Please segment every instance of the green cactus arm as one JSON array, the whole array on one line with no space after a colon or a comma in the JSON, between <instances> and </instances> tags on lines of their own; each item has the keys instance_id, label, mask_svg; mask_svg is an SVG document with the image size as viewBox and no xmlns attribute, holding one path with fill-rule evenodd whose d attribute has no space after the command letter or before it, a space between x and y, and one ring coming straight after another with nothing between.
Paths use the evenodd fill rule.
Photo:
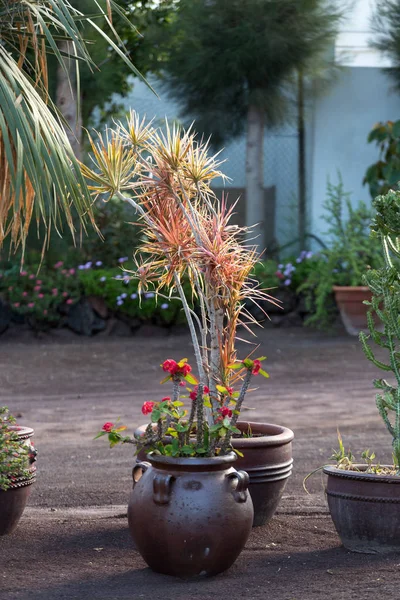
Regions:
<instances>
[{"instance_id":1,"label":"green cactus arm","mask_svg":"<svg viewBox=\"0 0 400 600\"><path fill-rule=\"evenodd\" d=\"M393 371L393 367L380 361L376 359L374 354L372 350L367 341L369 337L364 332L360 332L359 337L362 347L363 351L367 358L369 360L378 368L385 371Z\"/></svg>"},{"instance_id":2,"label":"green cactus arm","mask_svg":"<svg viewBox=\"0 0 400 600\"><path fill-rule=\"evenodd\" d=\"M382 395L378 394L376 396L376 405L381 416L388 430L393 437L395 437L395 431L391 423L390 422L387 411L385 400Z\"/></svg>"}]
</instances>

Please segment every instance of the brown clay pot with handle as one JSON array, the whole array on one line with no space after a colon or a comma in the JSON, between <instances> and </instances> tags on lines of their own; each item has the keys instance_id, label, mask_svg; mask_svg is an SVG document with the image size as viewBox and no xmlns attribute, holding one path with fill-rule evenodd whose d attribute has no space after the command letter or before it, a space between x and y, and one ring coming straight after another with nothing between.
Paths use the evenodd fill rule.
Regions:
<instances>
[{"instance_id":1,"label":"brown clay pot with handle","mask_svg":"<svg viewBox=\"0 0 400 600\"><path fill-rule=\"evenodd\" d=\"M244 547L251 530L253 518L253 504L247 489L249 479L247 473L235 470L233 466L236 456L232 453L226 456L207 458L175 458L150 454L147 461L137 463L133 469L133 485L128 508L129 528L138 550L146 562L154 571L183 578L215 575L228 569L235 561Z\"/></svg>"},{"instance_id":2,"label":"brown clay pot with handle","mask_svg":"<svg viewBox=\"0 0 400 600\"><path fill-rule=\"evenodd\" d=\"M17 433L21 444L28 446L29 453L27 469L28 473L15 479L7 490L0 490L0 536L12 533L18 524L25 508L32 488L32 484L35 482L36 470L34 463L36 459L36 451L31 442L31 438L35 431L31 428L19 426L12 427Z\"/></svg>"}]
</instances>

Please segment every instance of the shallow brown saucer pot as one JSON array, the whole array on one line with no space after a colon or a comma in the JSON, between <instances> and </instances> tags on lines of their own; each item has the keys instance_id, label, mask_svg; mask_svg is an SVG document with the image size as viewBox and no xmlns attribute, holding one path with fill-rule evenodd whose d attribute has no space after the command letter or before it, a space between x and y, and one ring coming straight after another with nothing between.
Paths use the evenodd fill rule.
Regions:
<instances>
[{"instance_id":1,"label":"shallow brown saucer pot","mask_svg":"<svg viewBox=\"0 0 400 600\"><path fill-rule=\"evenodd\" d=\"M17 477L6 491L0 490L0 536L12 533L16 528L25 508L31 491L31 487L35 480L36 476L36 468L34 464L36 457L36 451L31 443L31 439L34 434L34 429L20 426L16 427L11 428L16 430L21 444L29 446L29 464L28 469L30 474L25 476Z\"/></svg>"},{"instance_id":2,"label":"shallow brown saucer pot","mask_svg":"<svg viewBox=\"0 0 400 600\"><path fill-rule=\"evenodd\" d=\"M284 491L288 479L291 474L293 462L292 455L292 442L294 435L290 429L274 424L239 421L236 426L246 435L252 436L232 439L232 445L244 455L236 461L235 467L245 470L249 476L249 490L254 506L254 515L253 526L261 526L266 524L274 515ZM134 433L135 438L138 439L145 433L146 425L141 425ZM142 450L138 455L138 461L145 459L146 451Z\"/></svg>"},{"instance_id":3,"label":"shallow brown saucer pot","mask_svg":"<svg viewBox=\"0 0 400 600\"><path fill-rule=\"evenodd\" d=\"M340 312L341 317L344 327L349 335L357 335L362 331L368 331L367 316L368 306L363 304L364 300L371 301L372 294L368 287L362 286L333 286L333 291L335 295L335 300Z\"/></svg>"},{"instance_id":4,"label":"shallow brown saucer pot","mask_svg":"<svg viewBox=\"0 0 400 600\"><path fill-rule=\"evenodd\" d=\"M133 469L133 485L128 508L129 528L138 550L149 566L156 572L186 578L202 575L211 576L224 571L232 565L244 547L251 530L253 518L253 503L247 490L249 478L246 472L236 470L233 466L236 456L232 453L226 456L207 458L175 458L148 454L148 461L137 463Z\"/></svg>"},{"instance_id":5,"label":"shallow brown saucer pot","mask_svg":"<svg viewBox=\"0 0 400 600\"><path fill-rule=\"evenodd\" d=\"M328 475L326 491L330 513L336 529L343 544L348 550L364 553L387 553L400 551L400 477L365 473L366 465L356 465L360 472L354 471L345 471L332 466L324 466L324 473Z\"/></svg>"}]
</instances>

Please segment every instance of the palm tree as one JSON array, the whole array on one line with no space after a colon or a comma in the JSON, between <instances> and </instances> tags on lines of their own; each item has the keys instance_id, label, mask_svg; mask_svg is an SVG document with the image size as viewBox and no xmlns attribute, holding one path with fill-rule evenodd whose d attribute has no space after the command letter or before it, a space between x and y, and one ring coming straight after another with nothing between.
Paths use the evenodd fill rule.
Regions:
<instances>
[{"instance_id":1,"label":"palm tree","mask_svg":"<svg viewBox=\"0 0 400 600\"><path fill-rule=\"evenodd\" d=\"M21 246L23 255L31 219L45 227L44 243L48 242L52 226L60 233L62 226L62 216L74 238L76 217L83 228L93 221L92 203L87 184L81 173L79 162L75 156L61 117L49 96L48 81L47 55L54 54L62 70L67 68L65 60L73 60L76 79L79 83L79 63L85 63L96 69L81 33L83 22L102 35L134 74L141 76L127 56L112 22L112 13L117 13L128 21L118 5L112 0L91 0L93 7L91 18L85 16L67 0L0 0L0 247L8 236L13 250ZM105 20L110 30L109 34L95 22L98 16ZM67 56L64 51L68 47Z\"/></svg>"}]
</instances>

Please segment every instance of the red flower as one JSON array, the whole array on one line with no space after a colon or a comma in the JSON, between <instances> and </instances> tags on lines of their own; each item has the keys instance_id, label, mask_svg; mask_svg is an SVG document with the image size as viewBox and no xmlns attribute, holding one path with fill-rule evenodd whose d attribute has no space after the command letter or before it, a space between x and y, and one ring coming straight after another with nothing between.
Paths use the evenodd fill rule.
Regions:
<instances>
[{"instance_id":1,"label":"red flower","mask_svg":"<svg viewBox=\"0 0 400 600\"><path fill-rule=\"evenodd\" d=\"M253 362L252 373L254 375L258 375L261 367L261 362L257 359L256 358Z\"/></svg>"},{"instance_id":2,"label":"red flower","mask_svg":"<svg viewBox=\"0 0 400 600\"><path fill-rule=\"evenodd\" d=\"M165 397L160 401L164 402L165 401L170 402L171 400L171 398L169 397Z\"/></svg>"},{"instance_id":3,"label":"red flower","mask_svg":"<svg viewBox=\"0 0 400 600\"><path fill-rule=\"evenodd\" d=\"M110 422L106 422L101 429L107 432L110 432L114 426L114 424Z\"/></svg>"},{"instance_id":4,"label":"red flower","mask_svg":"<svg viewBox=\"0 0 400 600\"><path fill-rule=\"evenodd\" d=\"M162 365L163 371L168 372L173 375L177 373L178 369L178 365L177 365L176 361L175 361L171 359L167 359Z\"/></svg>"},{"instance_id":5,"label":"red flower","mask_svg":"<svg viewBox=\"0 0 400 600\"><path fill-rule=\"evenodd\" d=\"M223 417L227 417L231 418L233 413L231 412L233 411L226 406L223 407L218 409L218 411L222 416Z\"/></svg>"},{"instance_id":6,"label":"red flower","mask_svg":"<svg viewBox=\"0 0 400 600\"><path fill-rule=\"evenodd\" d=\"M228 394L231 396L232 395L234 391L233 387L227 386L227 388L226 388L228 392Z\"/></svg>"},{"instance_id":7,"label":"red flower","mask_svg":"<svg viewBox=\"0 0 400 600\"><path fill-rule=\"evenodd\" d=\"M179 368L179 373L182 373L183 376L185 376L192 371L191 367L189 364L185 363L182 367Z\"/></svg>"},{"instance_id":8,"label":"red flower","mask_svg":"<svg viewBox=\"0 0 400 600\"><path fill-rule=\"evenodd\" d=\"M189 397L191 400L195 401L197 398L198 390L198 386L195 386L193 390L190 392ZM203 388L203 392L204 394L208 394L209 393L209 389L208 386L205 385Z\"/></svg>"},{"instance_id":9,"label":"red flower","mask_svg":"<svg viewBox=\"0 0 400 600\"><path fill-rule=\"evenodd\" d=\"M152 413L155 402L149 401L146 402L145 401L142 407L142 413L145 415Z\"/></svg>"}]
</instances>

